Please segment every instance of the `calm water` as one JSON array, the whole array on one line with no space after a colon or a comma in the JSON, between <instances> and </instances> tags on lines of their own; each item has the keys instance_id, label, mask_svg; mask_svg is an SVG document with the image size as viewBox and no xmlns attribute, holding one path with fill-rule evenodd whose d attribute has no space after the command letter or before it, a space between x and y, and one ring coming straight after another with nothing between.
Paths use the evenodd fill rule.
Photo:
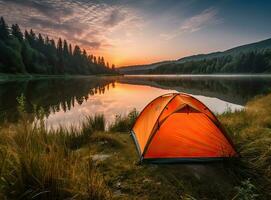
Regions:
<instances>
[{"instance_id":1,"label":"calm water","mask_svg":"<svg viewBox=\"0 0 271 200\"><path fill-rule=\"evenodd\" d=\"M47 117L46 123L50 126L55 127L60 124L67 127L72 124L77 125L83 120L85 116L100 113L104 114L109 123L113 121L116 115L124 115L134 108L140 111L153 99L163 94L173 92L184 92L194 96L206 104L214 113L221 113L227 110L235 110L242 109L247 101L258 95L271 93L271 76L189 76L135 76L113 77L98 77L58 79L29 80L19 81L0 82L0 121L16 122L19 117L17 110L18 106L16 98L22 94L26 97L26 108L34 120L34 104L39 108L43 108Z\"/></svg>"}]
</instances>

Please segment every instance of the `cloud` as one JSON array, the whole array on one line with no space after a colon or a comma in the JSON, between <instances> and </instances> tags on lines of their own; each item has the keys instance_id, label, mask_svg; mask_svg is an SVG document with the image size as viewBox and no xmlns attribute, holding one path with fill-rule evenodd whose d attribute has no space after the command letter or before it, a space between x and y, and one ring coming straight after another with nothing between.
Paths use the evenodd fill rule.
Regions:
<instances>
[{"instance_id":1,"label":"cloud","mask_svg":"<svg viewBox=\"0 0 271 200\"><path fill-rule=\"evenodd\" d=\"M184 21L176 31L168 33L161 34L160 36L167 40L170 40L184 33L190 33L198 31L210 25L221 23L222 20L217 17L218 12L217 9L213 8L208 8L200 13L200 14L193 16L185 20Z\"/></svg>"},{"instance_id":2,"label":"cloud","mask_svg":"<svg viewBox=\"0 0 271 200\"><path fill-rule=\"evenodd\" d=\"M42 33L54 38L63 37L74 44L78 44L89 50L94 49L100 49L106 47L112 46L114 42L109 36L117 29L130 30L130 27L137 27L136 24L140 22L136 20L138 18L134 12L127 7L119 5L108 4L104 2L91 0L14 0L0 0L0 13L6 18L9 23L18 23L24 29L28 29L32 28L34 31Z\"/></svg>"},{"instance_id":3,"label":"cloud","mask_svg":"<svg viewBox=\"0 0 271 200\"><path fill-rule=\"evenodd\" d=\"M119 11L119 10L116 9L112 11L106 18L104 22L104 24L107 26L111 26L109 27L117 25L122 21L125 20L125 13Z\"/></svg>"},{"instance_id":4,"label":"cloud","mask_svg":"<svg viewBox=\"0 0 271 200\"><path fill-rule=\"evenodd\" d=\"M79 38L79 42L82 44L84 44L91 48L96 49L97 49L101 46L101 42L94 41L90 41L82 39L80 40ZM106 46L106 44L103 45Z\"/></svg>"},{"instance_id":5,"label":"cloud","mask_svg":"<svg viewBox=\"0 0 271 200\"><path fill-rule=\"evenodd\" d=\"M194 32L199 30L211 24L217 23L218 21L216 17L216 16L218 12L217 10L213 8L210 8L203 11L203 12L198 15L192 17L185 21L181 27L180 26L180 31L185 32Z\"/></svg>"},{"instance_id":6,"label":"cloud","mask_svg":"<svg viewBox=\"0 0 271 200\"><path fill-rule=\"evenodd\" d=\"M27 8L34 9L40 13L43 14L48 17L52 18L56 19L55 20L61 16L66 15L71 15L73 11L67 7L64 9L56 3L52 3L52 1L48 0L42 0L44 1L36 0L1 0L4 2L22 6L22 7ZM60 3L62 1L56 0L58 1L55 1Z\"/></svg>"},{"instance_id":7,"label":"cloud","mask_svg":"<svg viewBox=\"0 0 271 200\"><path fill-rule=\"evenodd\" d=\"M40 18L30 17L29 19L29 23L31 24L35 24L36 27L40 27L42 29L48 29L56 31L66 32L66 33L74 35L75 34L80 34L85 30L83 29L88 28L88 26L79 22L77 22L73 20L69 20L65 21L65 23L56 22L49 19L44 18Z\"/></svg>"}]
</instances>

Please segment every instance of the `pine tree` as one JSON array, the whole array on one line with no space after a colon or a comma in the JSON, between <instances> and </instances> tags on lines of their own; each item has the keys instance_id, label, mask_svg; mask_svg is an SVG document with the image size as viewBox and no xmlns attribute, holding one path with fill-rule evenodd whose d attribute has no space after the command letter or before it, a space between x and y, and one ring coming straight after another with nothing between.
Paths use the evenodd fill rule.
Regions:
<instances>
[{"instance_id":1,"label":"pine tree","mask_svg":"<svg viewBox=\"0 0 271 200\"><path fill-rule=\"evenodd\" d=\"M54 39L51 39L50 42L51 46L55 49L56 49L56 45Z\"/></svg>"},{"instance_id":2,"label":"pine tree","mask_svg":"<svg viewBox=\"0 0 271 200\"><path fill-rule=\"evenodd\" d=\"M89 57L89 62L92 63L93 63L93 55L89 55L88 59Z\"/></svg>"},{"instance_id":3,"label":"pine tree","mask_svg":"<svg viewBox=\"0 0 271 200\"><path fill-rule=\"evenodd\" d=\"M57 67L58 69L58 73L62 73L64 72L64 68L63 55L63 49L62 40L60 37L57 44L57 49L58 63Z\"/></svg>"},{"instance_id":4,"label":"pine tree","mask_svg":"<svg viewBox=\"0 0 271 200\"><path fill-rule=\"evenodd\" d=\"M69 44L69 55L72 56L73 54L72 46L73 45Z\"/></svg>"},{"instance_id":5,"label":"pine tree","mask_svg":"<svg viewBox=\"0 0 271 200\"><path fill-rule=\"evenodd\" d=\"M44 45L45 43L45 42L41 34L38 34L38 41L39 45Z\"/></svg>"},{"instance_id":6,"label":"pine tree","mask_svg":"<svg viewBox=\"0 0 271 200\"><path fill-rule=\"evenodd\" d=\"M23 34L20 29L21 28L17 25L19 24L13 24L11 28L12 32L12 35L15 37L21 42L23 41Z\"/></svg>"},{"instance_id":7,"label":"pine tree","mask_svg":"<svg viewBox=\"0 0 271 200\"><path fill-rule=\"evenodd\" d=\"M85 48L83 51L83 57L87 58L87 54Z\"/></svg>"},{"instance_id":8,"label":"pine tree","mask_svg":"<svg viewBox=\"0 0 271 200\"><path fill-rule=\"evenodd\" d=\"M36 44L36 35L32 29L31 29L29 33L26 31L25 32L25 38L28 42L32 48L36 48L37 47Z\"/></svg>"},{"instance_id":9,"label":"pine tree","mask_svg":"<svg viewBox=\"0 0 271 200\"><path fill-rule=\"evenodd\" d=\"M57 44L57 51L59 55L61 55L63 51L62 39L60 37Z\"/></svg>"},{"instance_id":10,"label":"pine tree","mask_svg":"<svg viewBox=\"0 0 271 200\"><path fill-rule=\"evenodd\" d=\"M30 40L30 36L27 30L26 29L24 34L25 40L29 41Z\"/></svg>"},{"instance_id":11,"label":"pine tree","mask_svg":"<svg viewBox=\"0 0 271 200\"><path fill-rule=\"evenodd\" d=\"M50 40L48 36L46 36L45 41L45 45L49 46L48 45L50 44Z\"/></svg>"},{"instance_id":12,"label":"pine tree","mask_svg":"<svg viewBox=\"0 0 271 200\"><path fill-rule=\"evenodd\" d=\"M105 67L105 62L104 57L101 57L101 61L100 61L102 66Z\"/></svg>"},{"instance_id":13,"label":"pine tree","mask_svg":"<svg viewBox=\"0 0 271 200\"><path fill-rule=\"evenodd\" d=\"M80 47L77 45L76 44L74 50L73 55L79 57L80 57L82 52L81 51Z\"/></svg>"},{"instance_id":14,"label":"pine tree","mask_svg":"<svg viewBox=\"0 0 271 200\"><path fill-rule=\"evenodd\" d=\"M7 40L9 37L9 28L5 21L3 17L1 17L0 20L0 39L5 40Z\"/></svg>"},{"instance_id":15,"label":"pine tree","mask_svg":"<svg viewBox=\"0 0 271 200\"><path fill-rule=\"evenodd\" d=\"M36 35L32 29L30 29L30 36L34 41L36 39Z\"/></svg>"},{"instance_id":16,"label":"pine tree","mask_svg":"<svg viewBox=\"0 0 271 200\"><path fill-rule=\"evenodd\" d=\"M31 28L29 36L29 40L30 44L34 47L36 39L36 35L32 29Z\"/></svg>"},{"instance_id":17,"label":"pine tree","mask_svg":"<svg viewBox=\"0 0 271 200\"><path fill-rule=\"evenodd\" d=\"M63 51L63 55L67 58L69 54L69 52L68 45L66 40L64 40Z\"/></svg>"}]
</instances>

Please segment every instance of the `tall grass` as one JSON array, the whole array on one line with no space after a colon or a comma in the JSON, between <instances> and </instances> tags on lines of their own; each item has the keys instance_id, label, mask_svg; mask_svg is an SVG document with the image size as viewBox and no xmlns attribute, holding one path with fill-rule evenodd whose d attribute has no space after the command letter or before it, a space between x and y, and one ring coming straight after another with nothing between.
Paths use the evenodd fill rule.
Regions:
<instances>
[{"instance_id":1,"label":"tall grass","mask_svg":"<svg viewBox=\"0 0 271 200\"><path fill-rule=\"evenodd\" d=\"M105 119L103 115L96 115L92 117L88 115L82 123L79 129L72 126L68 129L63 127L59 127L58 129L49 131L50 135L59 135L59 137L62 143L63 143L68 147L72 149L78 149L87 144L90 142L90 138L93 134L94 132L105 131Z\"/></svg>"},{"instance_id":2,"label":"tall grass","mask_svg":"<svg viewBox=\"0 0 271 200\"><path fill-rule=\"evenodd\" d=\"M126 116L117 115L114 122L109 126L109 130L113 132L129 132L131 129L135 121L139 114L137 110L136 109L132 109L134 110L130 111L128 115Z\"/></svg>"},{"instance_id":3,"label":"tall grass","mask_svg":"<svg viewBox=\"0 0 271 200\"><path fill-rule=\"evenodd\" d=\"M233 169L239 170L237 173L245 178L251 178L257 182L261 182L256 186L267 191L271 191L271 94L264 97L259 97L252 101L247 104L244 110L233 113L226 113L220 116L221 121L226 127L230 133L240 153L241 157L240 162L236 163Z\"/></svg>"},{"instance_id":4,"label":"tall grass","mask_svg":"<svg viewBox=\"0 0 271 200\"><path fill-rule=\"evenodd\" d=\"M103 115L96 115L93 117L87 117L81 125L80 129L73 127L68 128L60 127L56 129L47 130L44 124L42 110L38 112L38 120L33 123L29 120L24 108L24 97L18 99L19 105L18 109L21 114L21 121L17 124L0 129L0 198L3 199L95 199L111 199L111 194L92 160L90 153L86 157L86 153L82 153L76 150L83 147L88 148L91 141L106 140L111 138L104 133L105 140L94 132L105 132L105 120ZM116 122L110 126L110 130L121 132L129 130L134 122L138 114L134 109L127 117L120 117L116 118ZM116 141L111 143L117 146Z\"/></svg>"},{"instance_id":5,"label":"tall grass","mask_svg":"<svg viewBox=\"0 0 271 200\"><path fill-rule=\"evenodd\" d=\"M83 123L82 126L82 130L83 132L92 131L105 131L105 120L104 115L100 114L96 114L96 115L93 116L95 117L86 117L86 119Z\"/></svg>"},{"instance_id":6,"label":"tall grass","mask_svg":"<svg viewBox=\"0 0 271 200\"><path fill-rule=\"evenodd\" d=\"M0 195L1 199L92 199L110 199L111 195L109 190L103 180L103 177L98 173L90 155L82 154L74 149L80 148L88 142L92 133L98 130L104 130L104 121L102 116L98 116L88 119L83 123L81 131L77 132L73 129L69 130L61 128L55 131L49 131L42 125L37 123L33 124L26 120L22 120L18 124L5 128L0 129Z\"/></svg>"}]
</instances>

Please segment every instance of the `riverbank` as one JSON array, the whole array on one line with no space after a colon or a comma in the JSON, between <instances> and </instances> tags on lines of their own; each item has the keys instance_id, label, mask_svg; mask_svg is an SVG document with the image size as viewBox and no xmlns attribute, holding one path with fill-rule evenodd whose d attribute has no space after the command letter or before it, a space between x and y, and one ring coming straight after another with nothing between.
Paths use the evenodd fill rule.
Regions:
<instances>
[{"instance_id":1,"label":"riverbank","mask_svg":"<svg viewBox=\"0 0 271 200\"><path fill-rule=\"evenodd\" d=\"M107 74L89 75L72 75L68 74L60 75L48 75L30 74L4 74L0 73L0 81L6 81L23 80L32 80L49 79L55 79L60 78L64 79L75 78L81 78L98 77L102 77L119 76L123 76L119 74Z\"/></svg>"},{"instance_id":2,"label":"riverbank","mask_svg":"<svg viewBox=\"0 0 271 200\"><path fill-rule=\"evenodd\" d=\"M244 110L233 113L225 113L219 116L222 123L226 128L241 155L240 159L219 163L212 163L197 165L180 164L172 165L137 165L138 157L135 147L129 135L128 131L137 114L134 110L128 117L118 117L106 132L104 116L89 117L82 125L81 131L60 129L53 131L49 131L41 124L34 126L27 120L22 101L19 108L23 119L16 125L2 125L0 132L0 199L124 199L226 199L269 199L271 186L271 171L270 166L271 151L270 147L271 139L271 94L248 102ZM39 113L43 118L42 109Z\"/></svg>"}]
</instances>

